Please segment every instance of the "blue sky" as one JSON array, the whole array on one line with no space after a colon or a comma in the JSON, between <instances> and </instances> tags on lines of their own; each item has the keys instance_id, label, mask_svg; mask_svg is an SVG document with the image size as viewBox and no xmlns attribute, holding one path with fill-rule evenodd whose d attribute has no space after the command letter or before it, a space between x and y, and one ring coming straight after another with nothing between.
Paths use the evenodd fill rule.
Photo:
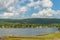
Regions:
<instances>
[{"instance_id":1,"label":"blue sky","mask_svg":"<svg viewBox=\"0 0 60 40\"><path fill-rule=\"evenodd\" d=\"M60 0L0 0L0 18L60 18Z\"/></svg>"},{"instance_id":2,"label":"blue sky","mask_svg":"<svg viewBox=\"0 0 60 40\"><path fill-rule=\"evenodd\" d=\"M52 8L55 10L60 10L60 0L52 0L53 4L54 4Z\"/></svg>"}]
</instances>

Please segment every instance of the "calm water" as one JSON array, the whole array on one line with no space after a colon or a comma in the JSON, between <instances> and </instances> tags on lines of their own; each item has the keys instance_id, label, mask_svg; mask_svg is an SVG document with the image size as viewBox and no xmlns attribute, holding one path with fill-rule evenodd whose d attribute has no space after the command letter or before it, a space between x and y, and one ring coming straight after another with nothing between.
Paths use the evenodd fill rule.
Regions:
<instances>
[{"instance_id":1,"label":"calm water","mask_svg":"<svg viewBox=\"0 0 60 40\"><path fill-rule=\"evenodd\" d=\"M26 29L20 28L21 29L17 28L12 28L6 29L8 28L2 28L4 29L0 29L0 36L12 35L23 36L34 36L38 35L51 33L59 31L58 30L58 28L24 28Z\"/></svg>"}]
</instances>

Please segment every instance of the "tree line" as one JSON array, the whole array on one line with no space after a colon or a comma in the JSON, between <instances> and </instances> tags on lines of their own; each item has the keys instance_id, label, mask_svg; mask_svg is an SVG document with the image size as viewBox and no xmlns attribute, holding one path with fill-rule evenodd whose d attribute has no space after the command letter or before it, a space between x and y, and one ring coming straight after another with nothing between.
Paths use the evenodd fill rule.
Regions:
<instances>
[{"instance_id":1,"label":"tree line","mask_svg":"<svg viewBox=\"0 0 60 40\"><path fill-rule=\"evenodd\" d=\"M56 27L60 28L60 24L26 24L14 23L0 23L0 28L37 28L48 27Z\"/></svg>"}]
</instances>

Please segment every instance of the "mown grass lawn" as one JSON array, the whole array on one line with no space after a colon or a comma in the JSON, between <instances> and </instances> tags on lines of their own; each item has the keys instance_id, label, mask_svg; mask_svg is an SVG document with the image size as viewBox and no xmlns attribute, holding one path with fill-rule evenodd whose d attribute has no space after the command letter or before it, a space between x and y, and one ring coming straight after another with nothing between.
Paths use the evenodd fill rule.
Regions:
<instances>
[{"instance_id":1,"label":"mown grass lawn","mask_svg":"<svg viewBox=\"0 0 60 40\"><path fill-rule=\"evenodd\" d=\"M60 40L60 32L55 32L57 33L48 34L40 36L32 37L5 37L5 40Z\"/></svg>"}]
</instances>

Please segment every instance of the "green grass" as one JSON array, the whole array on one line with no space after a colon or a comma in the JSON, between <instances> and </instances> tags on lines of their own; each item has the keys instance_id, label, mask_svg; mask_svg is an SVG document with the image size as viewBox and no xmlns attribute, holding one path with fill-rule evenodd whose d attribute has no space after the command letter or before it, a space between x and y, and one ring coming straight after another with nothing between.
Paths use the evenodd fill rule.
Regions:
<instances>
[{"instance_id":1,"label":"green grass","mask_svg":"<svg viewBox=\"0 0 60 40\"><path fill-rule=\"evenodd\" d=\"M48 34L40 36L32 37L5 37L5 40L60 40L60 32L55 32L57 33Z\"/></svg>"},{"instance_id":2,"label":"green grass","mask_svg":"<svg viewBox=\"0 0 60 40\"><path fill-rule=\"evenodd\" d=\"M52 38L36 38L38 37L34 38L30 38L26 37L28 38L8 38L5 40L52 40Z\"/></svg>"}]
</instances>

